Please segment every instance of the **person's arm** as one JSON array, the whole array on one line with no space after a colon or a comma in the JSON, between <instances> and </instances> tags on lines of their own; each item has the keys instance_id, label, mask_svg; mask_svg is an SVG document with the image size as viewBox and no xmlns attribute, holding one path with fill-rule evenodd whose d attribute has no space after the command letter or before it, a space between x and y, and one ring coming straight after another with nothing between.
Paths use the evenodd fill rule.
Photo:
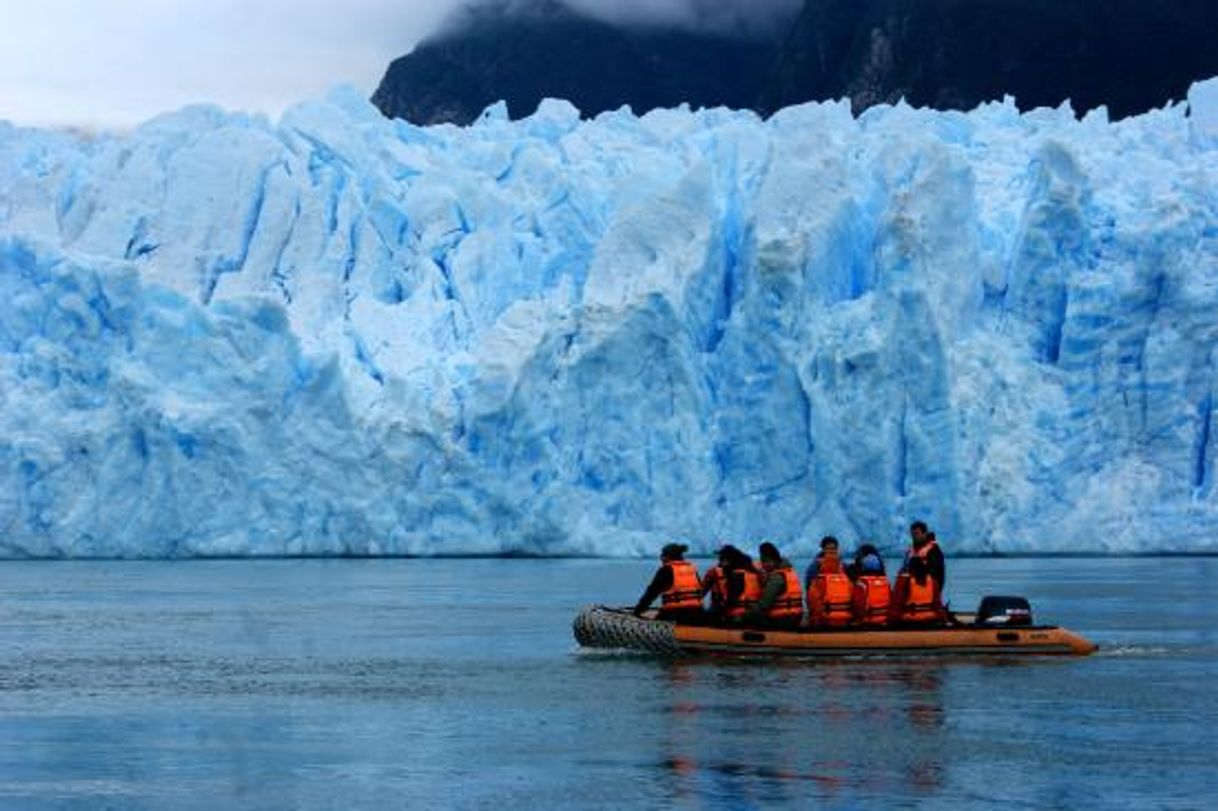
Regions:
<instances>
[{"instance_id":1,"label":"person's arm","mask_svg":"<svg viewBox=\"0 0 1218 811\"><path fill-rule=\"evenodd\" d=\"M815 558L809 565L806 571L804 581L805 593L809 592L812 585L819 573L819 558Z\"/></svg>"},{"instance_id":2,"label":"person's arm","mask_svg":"<svg viewBox=\"0 0 1218 811\"><path fill-rule=\"evenodd\" d=\"M894 620L899 619L908 597L908 588L909 578L907 574L899 574L896 579L890 603L890 618Z\"/></svg>"},{"instance_id":3,"label":"person's arm","mask_svg":"<svg viewBox=\"0 0 1218 811\"><path fill-rule=\"evenodd\" d=\"M737 605L739 602L744 590L744 575L737 570L732 570L727 574L726 605Z\"/></svg>"},{"instance_id":4,"label":"person's arm","mask_svg":"<svg viewBox=\"0 0 1218 811\"><path fill-rule=\"evenodd\" d=\"M851 606L852 618L857 621L865 616L866 610L865 588L861 582L856 581L852 583L851 594Z\"/></svg>"},{"instance_id":5,"label":"person's arm","mask_svg":"<svg viewBox=\"0 0 1218 811\"><path fill-rule=\"evenodd\" d=\"M779 572L771 572L765 582L760 599L746 614L751 618L763 615L771 608L779 597L786 591L786 578Z\"/></svg>"},{"instance_id":6,"label":"person's arm","mask_svg":"<svg viewBox=\"0 0 1218 811\"><path fill-rule=\"evenodd\" d=\"M648 608L654 600L670 588L673 583L673 577L671 567L667 566L661 566L636 605L633 612L635 616L639 616Z\"/></svg>"},{"instance_id":7,"label":"person's arm","mask_svg":"<svg viewBox=\"0 0 1218 811\"><path fill-rule=\"evenodd\" d=\"M823 615L823 606L824 602L823 587L823 582L818 577L812 579L805 592L805 596L809 618L809 623L816 624L820 621Z\"/></svg>"},{"instance_id":8,"label":"person's arm","mask_svg":"<svg viewBox=\"0 0 1218 811\"><path fill-rule=\"evenodd\" d=\"M945 559L941 548L936 544L928 556L927 562L929 573L936 583L941 593L945 584Z\"/></svg>"}]
</instances>

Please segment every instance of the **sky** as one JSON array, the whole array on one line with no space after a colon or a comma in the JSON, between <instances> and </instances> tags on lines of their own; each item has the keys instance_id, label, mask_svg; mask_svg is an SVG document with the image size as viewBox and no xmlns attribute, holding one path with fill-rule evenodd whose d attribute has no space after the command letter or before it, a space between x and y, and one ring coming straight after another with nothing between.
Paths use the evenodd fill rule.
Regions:
<instances>
[{"instance_id":1,"label":"sky","mask_svg":"<svg viewBox=\"0 0 1218 811\"><path fill-rule=\"evenodd\" d=\"M420 39L430 33L461 0L0 0L0 118L22 126L127 129L160 113L194 103L213 103L229 109L262 112L274 117L295 102L322 95L337 84L350 84L371 96L390 61L410 51Z\"/></svg>"},{"instance_id":2,"label":"sky","mask_svg":"<svg viewBox=\"0 0 1218 811\"><path fill-rule=\"evenodd\" d=\"M233 111L262 112L274 118L294 103L324 94L338 84L349 84L370 97L389 63L438 28L454 9L471 0L0 0L0 118L21 126L64 127L87 130L126 130L158 114L195 103L212 103ZM561 0L583 12L615 22L733 26L797 9L802 0ZM535 0L499 0L526 4Z\"/></svg>"}]
</instances>

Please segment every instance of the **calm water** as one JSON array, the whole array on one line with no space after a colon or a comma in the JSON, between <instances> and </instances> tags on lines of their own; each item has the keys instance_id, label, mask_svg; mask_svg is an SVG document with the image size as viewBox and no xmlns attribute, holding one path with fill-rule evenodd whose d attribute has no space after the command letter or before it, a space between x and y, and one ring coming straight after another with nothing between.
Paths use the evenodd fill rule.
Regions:
<instances>
[{"instance_id":1,"label":"calm water","mask_svg":"<svg viewBox=\"0 0 1218 811\"><path fill-rule=\"evenodd\" d=\"M960 560L950 562L949 593L956 608L971 607L984 592L1028 595L1039 618L1068 625L1102 643L1101 654L1081 660L769 662L733 661L666 662L637 656L579 652L569 622L583 602L632 603L652 572L650 562L490 560L0 564L0 809L427 808L692 808L855 807L1212 808L1218 795L1218 609L1215 605L1218 559Z\"/></svg>"}]
</instances>

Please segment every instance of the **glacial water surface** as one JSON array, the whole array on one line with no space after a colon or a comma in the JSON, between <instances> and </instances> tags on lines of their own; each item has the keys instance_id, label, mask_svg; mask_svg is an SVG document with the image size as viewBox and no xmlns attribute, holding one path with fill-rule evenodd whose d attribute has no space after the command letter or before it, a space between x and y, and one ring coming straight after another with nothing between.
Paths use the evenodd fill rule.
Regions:
<instances>
[{"instance_id":1,"label":"glacial water surface","mask_svg":"<svg viewBox=\"0 0 1218 811\"><path fill-rule=\"evenodd\" d=\"M1218 795L1218 609L1215 604L1218 558L1076 559L950 560L948 591L956 608L971 607L984 592L1025 594L1041 620L1062 622L1103 645L1093 658L1016 660L674 661L578 650L569 623L581 603L632 603L651 574L653 562L588 560L324 560L0 564L0 809L777 808L834 807L1212 808Z\"/></svg>"}]
</instances>

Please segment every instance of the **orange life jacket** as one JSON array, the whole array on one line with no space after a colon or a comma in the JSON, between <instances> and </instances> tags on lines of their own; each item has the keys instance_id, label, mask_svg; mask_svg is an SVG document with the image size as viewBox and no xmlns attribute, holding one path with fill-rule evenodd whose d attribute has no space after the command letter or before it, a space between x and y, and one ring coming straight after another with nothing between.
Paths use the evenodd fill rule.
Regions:
<instances>
[{"instance_id":1,"label":"orange life jacket","mask_svg":"<svg viewBox=\"0 0 1218 811\"><path fill-rule=\"evenodd\" d=\"M803 618L803 599L802 590L797 573L790 565L772 570L768 576L773 577L782 576L785 580L785 590L774 602L767 611L767 617L773 619Z\"/></svg>"},{"instance_id":2,"label":"orange life jacket","mask_svg":"<svg viewBox=\"0 0 1218 811\"><path fill-rule=\"evenodd\" d=\"M911 546L906 554L903 568L907 570L909 561L915 557L921 558L926 562L932 549L938 548L936 540L929 540L920 548Z\"/></svg>"},{"instance_id":3,"label":"orange life jacket","mask_svg":"<svg viewBox=\"0 0 1218 811\"><path fill-rule=\"evenodd\" d=\"M664 565L669 567L672 573L673 583L661 596L661 612L690 609L700 609L702 602L702 589L695 566L687 561L672 561Z\"/></svg>"},{"instance_id":4,"label":"orange life jacket","mask_svg":"<svg viewBox=\"0 0 1218 811\"><path fill-rule=\"evenodd\" d=\"M899 599L896 608L896 619L905 622L934 622L942 619L942 612L937 591L937 584L929 574L921 585L907 573L903 573L898 576L898 585L897 590Z\"/></svg>"},{"instance_id":5,"label":"orange life jacket","mask_svg":"<svg viewBox=\"0 0 1218 811\"><path fill-rule=\"evenodd\" d=\"M817 558L818 562L817 575L841 573L843 569L839 555L835 552L831 553L823 553Z\"/></svg>"},{"instance_id":6,"label":"orange life jacket","mask_svg":"<svg viewBox=\"0 0 1218 811\"><path fill-rule=\"evenodd\" d=\"M852 618L853 586L847 575L839 571L834 572L818 574L809 593L809 612L814 623L829 625L848 625Z\"/></svg>"},{"instance_id":7,"label":"orange life jacket","mask_svg":"<svg viewBox=\"0 0 1218 811\"><path fill-rule=\"evenodd\" d=\"M892 596L890 586L886 576L881 574L861 575L854 585L854 620L863 625L883 625L887 623L891 605Z\"/></svg>"},{"instance_id":8,"label":"orange life jacket","mask_svg":"<svg viewBox=\"0 0 1218 811\"><path fill-rule=\"evenodd\" d=\"M744 579L744 587L736 603L726 608L725 615L730 618L736 618L743 617L747 610L756 605L762 595L761 580L758 572L754 569L741 569L740 571Z\"/></svg>"}]
</instances>

